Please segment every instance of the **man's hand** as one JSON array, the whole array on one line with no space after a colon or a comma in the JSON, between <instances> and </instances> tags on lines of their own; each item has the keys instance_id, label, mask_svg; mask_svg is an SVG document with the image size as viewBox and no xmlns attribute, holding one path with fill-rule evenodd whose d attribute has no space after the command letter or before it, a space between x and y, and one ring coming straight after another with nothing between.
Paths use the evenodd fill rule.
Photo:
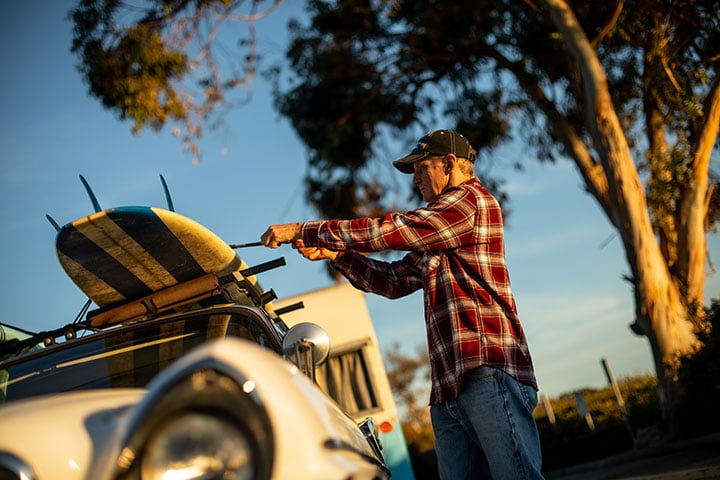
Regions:
<instances>
[{"instance_id":1,"label":"man's hand","mask_svg":"<svg viewBox=\"0 0 720 480\"><path fill-rule=\"evenodd\" d=\"M307 259L314 261L321 260L328 260L333 261L338 256L339 252L330 250L325 248L317 247L305 247L302 240L296 240L293 244L293 248L297 249L299 253Z\"/></svg>"},{"instance_id":2,"label":"man's hand","mask_svg":"<svg viewBox=\"0 0 720 480\"><path fill-rule=\"evenodd\" d=\"M301 234L302 222L297 223L283 224L277 224L269 226L265 233L261 237L261 243L266 246L272 248L278 248L283 243L292 243L301 238Z\"/></svg>"}]
</instances>

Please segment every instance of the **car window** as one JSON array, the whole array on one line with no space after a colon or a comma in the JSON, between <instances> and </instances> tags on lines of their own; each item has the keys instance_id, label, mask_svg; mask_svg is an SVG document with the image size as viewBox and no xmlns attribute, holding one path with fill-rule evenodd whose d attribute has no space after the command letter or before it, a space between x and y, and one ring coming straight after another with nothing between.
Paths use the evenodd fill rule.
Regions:
<instances>
[{"instance_id":1,"label":"car window","mask_svg":"<svg viewBox=\"0 0 720 480\"><path fill-rule=\"evenodd\" d=\"M265 346L271 343L269 330L254 316L234 313L193 314L169 321L154 321L145 325L117 328L113 330L91 335L45 350L42 355L34 355L21 362L6 362L10 365L0 369L0 401L11 401L49 393L100 388L129 388L144 387L152 378L178 358L205 341L227 335L240 337Z\"/></svg>"}]
</instances>

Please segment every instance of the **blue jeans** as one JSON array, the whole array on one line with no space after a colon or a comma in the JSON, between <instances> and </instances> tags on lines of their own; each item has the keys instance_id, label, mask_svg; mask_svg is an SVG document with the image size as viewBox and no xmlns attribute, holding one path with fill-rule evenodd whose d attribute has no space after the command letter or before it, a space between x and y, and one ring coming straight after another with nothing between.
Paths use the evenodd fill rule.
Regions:
<instances>
[{"instance_id":1,"label":"blue jeans","mask_svg":"<svg viewBox=\"0 0 720 480\"><path fill-rule=\"evenodd\" d=\"M536 424L532 414L537 402L537 393L534 388L519 382L499 369L483 366L472 370L463 376L464 388L457 399L434 405L430 409L440 476L441 480L469 480L482 479L505 480L527 480L542 479L540 442Z\"/></svg>"}]
</instances>

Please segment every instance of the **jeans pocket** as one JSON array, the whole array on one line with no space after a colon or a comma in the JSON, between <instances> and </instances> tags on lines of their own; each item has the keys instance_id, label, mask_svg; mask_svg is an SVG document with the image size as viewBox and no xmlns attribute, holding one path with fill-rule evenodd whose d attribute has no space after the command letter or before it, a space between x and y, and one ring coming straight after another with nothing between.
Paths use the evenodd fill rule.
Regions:
<instances>
[{"instance_id":1,"label":"jeans pocket","mask_svg":"<svg viewBox=\"0 0 720 480\"><path fill-rule=\"evenodd\" d=\"M532 387L518 382L523 400L528 411L532 413L537 406L538 400L538 396L536 390Z\"/></svg>"}]
</instances>

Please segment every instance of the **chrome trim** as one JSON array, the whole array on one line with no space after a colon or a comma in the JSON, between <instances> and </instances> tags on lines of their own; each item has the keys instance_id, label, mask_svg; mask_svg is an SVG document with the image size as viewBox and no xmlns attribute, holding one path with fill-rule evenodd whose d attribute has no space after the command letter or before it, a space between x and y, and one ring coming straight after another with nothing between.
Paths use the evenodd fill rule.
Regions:
<instances>
[{"instance_id":1,"label":"chrome trim","mask_svg":"<svg viewBox=\"0 0 720 480\"><path fill-rule=\"evenodd\" d=\"M382 459L373 456L361 451L354 446L342 440L330 438L323 443L324 447L330 450L340 450L353 453L359 456L369 463L377 467L389 476L390 476L390 471Z\"/></svg>"},{"instance_id":2,"label":"chrome trim","mask_svg":"<svg viewBox=\"0 0 720 480\"><path fill-rule=\"evenodd\" d=\"M378 434L378 430L374 421L372 417L368 417L363 421L358 424L358 426L373 450L373 451L378 458L383 458L382 450L383 448L380 440Z\"/></svg>"},{"instance_id":3,"label":"chrome trim","mask_svg":"<svg viewBox=\"0 0 720 480\"><path fill-rule=\"evenodd\" d=\"M6 471L16 476L17 480L37 480L37 476L29 465L25 461L14 455L8 452L0 451L0 474Z\"/></svg>"}]
</instances>

